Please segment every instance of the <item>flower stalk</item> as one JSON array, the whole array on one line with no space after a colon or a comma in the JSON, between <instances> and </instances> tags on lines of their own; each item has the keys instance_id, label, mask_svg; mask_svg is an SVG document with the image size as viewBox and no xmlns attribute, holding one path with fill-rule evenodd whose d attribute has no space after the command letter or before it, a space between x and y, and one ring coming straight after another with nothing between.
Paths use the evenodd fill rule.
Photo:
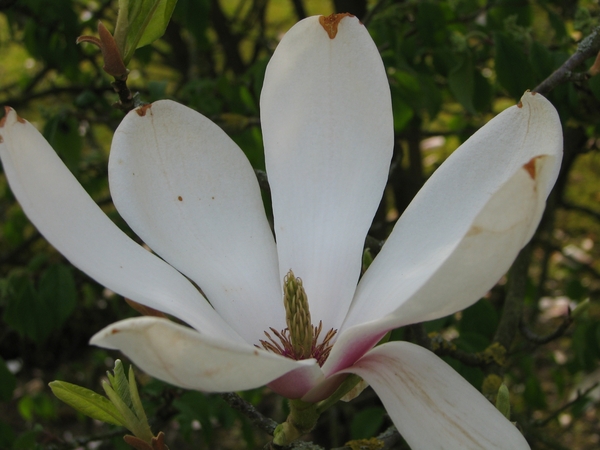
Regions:
<instances>
[{"instance_id":1,"label":"flower stalk","mask_svg":"<svg viewBox=\"0 0 600 450\"><path fill-rule=\"evenodd\" d=\"M273 444L282 447L288 445L311 431L315 426L320 414L317 410L317 404L304 402L300 400L289 400L290 412L285 422L277 426L274 432Z\"/></svg>"}]
</instances>

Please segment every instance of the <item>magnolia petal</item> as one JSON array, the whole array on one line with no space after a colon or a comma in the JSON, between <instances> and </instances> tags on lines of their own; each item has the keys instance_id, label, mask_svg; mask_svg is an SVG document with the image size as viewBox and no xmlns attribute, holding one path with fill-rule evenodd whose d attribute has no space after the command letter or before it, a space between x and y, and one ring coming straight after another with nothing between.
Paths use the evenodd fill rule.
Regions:
<instances>
[{"instance_id":1,"label":"magnolia petal","mask_svg":"<svg viewBox=\"0 0 600 450\"><path fill-rule=\"evenodd\" d=\"M223 321L188 280L170 266L138 245L117 227L92 200L40 133L28 122L18 117L12 109L7 108L7 114L0 124L0 156L9 184L27 216L49 242L73 264L101 284L117 293L149 307L177 316L199 330L216 335L241 340Z\"/></svg>"},{"instance_id":2,"label":"magnolia petal","mask_svg":"<svg viewBox=\"0 0 600 450\"><path fill-rule=\"evenodd\" d=\"M117 209L134 231L157 253L176 268L197 283L220 315L249 342L256 343L269 327L284 328L285 320L274 239L265 215L259 187L254 171L242 151L219 127L196 111L166 99L138 109L129 113L115 132L109 163L109 177L112 196Z\"/></svg>"},{"instance_id":3,"label":"magnolia petal","mask_svg":"<svg viewBox=\"0 0 600 450\"><path fill-rule=\"evenodd\" d=\"M307 366L303 366L285 374L269 383L268 387L279 395L289 399L297 399L301 398L312 389L322 383L324 379L323 373L318 364Z\"/></svg>"},{"instance_id":4,"label":"magnolia petal","mask_svg":"<svg viewBox=\"0 0 600 450\"><path fill-rule=\"evenodd\" d=\"M257 348L245 343L237 343L209 338L191 329L160 318L150 317L141 317L119 321L110 325L93 336L89 343L102 347L120 350L145 372L159 379L184 388L212 392L222 392L244 390L262 386L290 371L301 367L318 366L315 360L296 361Z\"/></svg>"},{"instance_id":5,"label":"magnolia petal","mask_svg":"<svg viewBox=\"0 0 600 450\"><path fill-rule=\"evenodd\" d=\"M437 290L437 294L419 306L422 316L417 315L405 320L416 321L427 320L442 307L438 317L462 309L475 301L500 278L519 251L530 239L540 220L547 197L557 177L562 153L562 139L560 121L554 108L543 96L525 93L520 104L504 111L476 133L449 157L424 186L399 220L384 247L361 281L345 327L375 319L395 310L406 301L417 302L416 293L425 287L430 293ZM444 290L430 286L443 283L435 281L442 268L459 251L463 252L455 271L453 284L462 287L455 293L461 298L455 298ZM476 282L486 273L486 283Z\"/></svg>"},{"instance_id":6,"label":"magnolia petal","mask_svg":"<svg viewBox=\"0 0 600 450\"><path fill-rule=\"evenodd\" d=\"M412 449L434 449L522 450L529 449L529 445L519 431L481 394L447 364L431 352L421 347L405 342L391 342L375 348L370 351L353 366L344 370L358 375L368 382L379 396L396 427Z\"/></svg>"},{"instance_id":7,"label":"magnolia petal","mask_svg":"<svg viewBox=\"0 0 600 450\"><path fill-rule=\"evenodd\" d=\"M412 295L390 313L380 319L350 327L343 331L324 367L327 374L345 367L375 344L388 330L419 321L431 320L451 314L470 305L483 296L509 268L519 251L529 240L542 215L545 204L544 187L555 166L555 156L541 156L532 160L533 164L519 169L489 200L460 241L445 248L440 245L439 262L434 260L428 263L436 267L433 273L428 273L429 267L415 267L412 273L406 271L393 275L398 286L402 283L410 290L410 282L422 282ZM533 179L529 170L535 170L536 175ZM402 287L391 285L399 292ZM388 289L391 284L388 279ZM498 211L505 212L499 215Z\"/></svg>"},{"instance_id":8,"label":"magnolia petal","mask_svg":"<svg viewBox=\"0 0 600 450\"><path fill-rule=\"evenodd\" d=\"M364 26L354 17L343 17L338 25L336 36L332 40L317 17L310 17L298 23L284 36L268 65L261 97L261 123L263 128L266 162L272 194L280 273L285 275L290 269L303 280L310 305L312 317L323 321L324 329L339 328L352 298L360 272L363 243L385 186L393 145L393 127L390 94L384 67L376 47Z\"/></svg>"}]
</instances>

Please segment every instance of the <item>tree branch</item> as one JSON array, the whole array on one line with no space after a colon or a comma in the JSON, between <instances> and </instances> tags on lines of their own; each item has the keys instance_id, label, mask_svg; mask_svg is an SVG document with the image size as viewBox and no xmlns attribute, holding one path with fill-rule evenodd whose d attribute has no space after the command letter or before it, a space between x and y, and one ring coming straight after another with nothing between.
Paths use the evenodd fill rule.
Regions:
<instances>
[{"instance_id":1,"label":"tree branch","mask_svg":"<svg viewBox=\"0 0 600 450\"><path fill-rule=\"evenodd\" d=\"M243 414L251 421L253 425L271 435L273 435L274 431L278 424L273 420L263 415L251 404L239 396L238 394L232 392L230 393L224 393L220 395L230 406Z\"/></svg>"},{"instance_id":2,"label":"tree branch","mask_svg":"<svg viewBox=\"0 0 600 450\"><path fill-rule=\"evenodd\" d=\"M528 328L526 324L521 320L519 324L519 329L521 333L528 341L533 343L537 345L542 345L548 343L557 338L563 335L573 321L569 310L562 323L558 326L556 330L544 336L540 336L536 334Z\"/></svg>"},{"instance_id":3,"label":"tree branch","mask_svg":"<svg viewBox=\"0 0 600 450\"><path fill-rule=\"evenodd\" d=\"M582 40L579 44L576 52L546 79L532 90L535 92L546 94L560 84L570 79L573 75L572 71L590 57L597 55L600 51L600 26L594 29L591 34ZM589 78L590 74L585 76Z\"/></svg>"},{"instance_id":4,"label":"tree branch","mask_svg":"<svg viewBox=\"0 0 600 450\"><path fill-rule=\"evenodd\" d=\"M532 254L531 244L527 244L521 251L510 269L506 296L500 322L493 341L499 344L508 350L510 348L518 330L521 319L522 307L527 285L528 274L528 270Z\"/></svg>"}]
</instances>

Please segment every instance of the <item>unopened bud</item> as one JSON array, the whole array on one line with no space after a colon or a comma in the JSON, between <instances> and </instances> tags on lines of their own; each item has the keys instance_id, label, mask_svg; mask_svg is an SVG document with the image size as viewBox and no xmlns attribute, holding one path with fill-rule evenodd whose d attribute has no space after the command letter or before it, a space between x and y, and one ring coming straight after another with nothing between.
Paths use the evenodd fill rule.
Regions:
<instances>
[{"instance_id":1,"label":"unopened bud","mask_svg":"<svg viewBox=\"0 0 600 450\"><path fill-rule=\"evenodd\" d=\"M510 396L509 391L506 385L502 384L499 389L497 395L495 406L509 421L510 419Z\"/></svg>"},{"instance_id":2,"label":"unopened bud","mask_svg":"<svg viewBox=\"0 0 600 450\"><path fill-rule=\"evenodd\" d=\"M570 314L570 316L572 320L576 320L584 314L590 307L590 299L588 298L582 302L578 304Z\"/></svg>"}]
</instances>

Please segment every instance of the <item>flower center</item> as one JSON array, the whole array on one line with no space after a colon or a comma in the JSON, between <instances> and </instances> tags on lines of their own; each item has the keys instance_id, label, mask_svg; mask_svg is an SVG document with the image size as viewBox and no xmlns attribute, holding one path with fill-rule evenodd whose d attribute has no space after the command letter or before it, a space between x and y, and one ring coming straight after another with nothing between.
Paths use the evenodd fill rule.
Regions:
<instances>
[{"instance_id":1,"label":"flower center","mask_svg":"<svg viewBox=\"0 0 600 450\"><path fill-rule=\"evenodd\" d=\"M331 342L338 330L330 329L319 344L319 339L322 329L322 320L317 327L312 325L307 297L300 278L296 278L291 269L284 279L284 304L286 312L287 329L279 331L271 327L270 329L274 336L265 330L264 332L268 340L260 340L260 344L264 349L295 360L315 358L321 367L329 355L333 344Z\"/></svg>"}]
</instances>

